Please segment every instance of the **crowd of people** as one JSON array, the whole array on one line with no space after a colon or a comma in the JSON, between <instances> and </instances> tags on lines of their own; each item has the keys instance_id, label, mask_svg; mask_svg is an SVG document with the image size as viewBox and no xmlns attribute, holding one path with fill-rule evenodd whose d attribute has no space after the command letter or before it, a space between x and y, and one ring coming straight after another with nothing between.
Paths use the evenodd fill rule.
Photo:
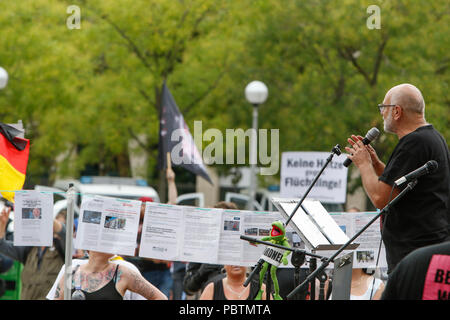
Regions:
<instances>
[{"instance_id":1,"label":"crowd of people","mask_svg":"<svg viewBox=\"0 0 450 320\"><path fill-rule=\"evenodd\" d=\"M425 120L425 102L419 89L409 84L401 84L390 89L386 94L382 104L378 106L384 122L384 132L396 134L399 141L386 164L381 161L373 147L363 143L363 137L354 135L349 138L348 155L361 174L362 184L369 198L377 209L383 209L405 189L405 185L398 185L395 181L432 160L438 163L437 170L420 177L417 184L381 218L380 232L385 245L388 277L387 283L365 269L353 269L350 292L350 300L393 299L447 299L450 295L448 276L450 268L450 153L446 141L436 129ZM98 252L88 251L76 255L73 261L72 286L72 299L160 299L241 300L254 299L260 289L257 281L251 281L249 285L244 285L251 269L240 266L165 261L136 257L124 257ZM64 256L66 231L64 217L55 217L53 225L53 247L15 247L6 232L11 208L5 207L0 214L0 270L7 270L13 260L21 262L23 266L21 277L22 284L21 299L64 299ZM293 288L293 270L279 268L281 295L284 299L289 291L282 293L287 288ZM175 204L177 196L174 172L168 167L167 174L169 203ZM316 295L332 299L332 279L328 279L326 286L316 282ZM219 202L215 208L236 209L233 203ZM146 199L141 199L142 203L139 231L141 233ZM267 295L264 289L263 299L272 298L271 294ZM303 299L309 298L306 292Z\"/></svg>"}]
</instances>

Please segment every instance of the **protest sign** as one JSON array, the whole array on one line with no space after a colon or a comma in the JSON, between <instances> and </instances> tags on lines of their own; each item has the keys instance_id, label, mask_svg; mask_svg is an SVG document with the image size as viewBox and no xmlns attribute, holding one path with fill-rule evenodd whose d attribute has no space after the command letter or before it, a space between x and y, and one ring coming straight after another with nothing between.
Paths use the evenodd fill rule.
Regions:
<instances>
[{"instance_id":1,"label":"protest sign","mask_svg":"<svg viewBox=\"0 0 450 320\"><path fill-rule=\"evenodd\" d=\"M325 165L329 154L325 152L284 152L282 155L282 160L280 176L280 197L285 198L302 198L320 171ZM347 157L346 155L335 156L320 176L308 195L308 198L317 200L327 203L345 203L346 199L347 183L347 176L348 168L342 165Z\"/></svg>"}]
</instances>

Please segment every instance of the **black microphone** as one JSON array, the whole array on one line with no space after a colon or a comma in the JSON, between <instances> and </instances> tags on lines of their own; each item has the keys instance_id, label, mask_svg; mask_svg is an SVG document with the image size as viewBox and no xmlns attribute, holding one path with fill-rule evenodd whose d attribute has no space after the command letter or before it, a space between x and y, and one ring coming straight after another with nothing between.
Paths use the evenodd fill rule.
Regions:
<instances>
[{"instance_id":1,"label":"black microphone","mask_svg":"<svg viewBox=\"0 0 450 320\"><path fill-rule=\"evenodd\" d=\"M400 178L395 181L395 186L398 186L404 183L409 181L414 180L424 175L434 172L438 167L438 163L434 160L430 160L425 164L421 167Z\"/></svg>"},{"instance_id":2,"label":"black microphone","mask_svg":"<svg viewBox=\"0 0 450 320\"><path fill-rule=\"evenodd\" d=\"M367 133L362 142L363 142L364 145L368 145L369 144L379 136L380 132L376 127L372 127ZM353 161L349 158L348 158L344 161L343 165L346 167L348 167L352 162Z\"/></svg>"}]
</instances>

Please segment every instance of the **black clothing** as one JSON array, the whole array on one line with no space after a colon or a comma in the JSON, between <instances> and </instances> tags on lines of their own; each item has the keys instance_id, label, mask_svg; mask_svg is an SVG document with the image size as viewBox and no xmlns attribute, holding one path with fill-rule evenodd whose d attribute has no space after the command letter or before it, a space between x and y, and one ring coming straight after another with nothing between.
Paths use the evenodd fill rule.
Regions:
<instances>
[{"instance_id":1,"label":"black clothing","mask_svg":"<svg viewBox=\"0 0 450 320\"><path fill-rule=\"evenodd\" d=\"M223 279L219 279L215 281L214 282L214 287L213 300L228 300L225 296L223 284ZM254 300L259 291L259 285L258 281L251 281L250 284L250 291L248 296L246 300Z\"/></svg>"},{"instance_id":2,"label":"black clothing","mask_svg":"<svg viewBox=\"0 0 450 320\"><path fill-rule=\"evenodd\" d=\"M291 292L306 279L309 274L309 268L300 268L298 276L298 283L295 282L295 268L282 268L278 268L276 273L279 285L280 290L279 291L279 295L285 300L287 299L287 295ZM296 295L293 299L298 300L306 300L308 288L304 286L304 288L298 291ZM272 292L273 290L273 284L271 284ZM268 278L271 279L269 274Z\"/></svg>"},{"instance_id":3,"label":"black clothing","mask_svg":"<svg viewBox=\"0 0 450 320\"><path fill-rule=\"evenodd\" d=\"M388 161L383 173L378 179L392 186L396 180L422 166L430 160L436 160L439 168L433 173L422 176L418 180L418 184L401 199L398 203L391 207L390 212L383 219L384 226L382 232L383 240L385 244L389 274L398 262L410 252L421 247L442 242L450 237L450 154L446 141L432 125L426 125L417 129L401 138ZM404 189L406 183L399 187Z\"/></svg>"},{"instance_id":4,"label":"black clothing","mask_svg":"<svg viewBox=\"0 0 450 320\"><path fill-rule=\"evenodd\" d=\"M173 300L182 300L183 292L184 292L183 287L183 280L186 273L186 263L184 262L174 261L173 264L173 270L172 274L173 284L172 288L173 294Z\"/></svg>"},{"instance_id":5,"label":"black clothing","mask_svg":"<svg viewBox=\"0 0 450 320\"><path fill-rule=\"evenodd\" d=\"M151 260L146 259L138 257L126 257L125 260L134 264L138 269L141 273L147 272L150 271L161 271L170 270L170 267L166 264L168 263L157 263Z\"/></svg>"},{"instance_id":6,"label":"black clothing","mask_svg":"<svg viewBox=\"0 0 450 320\"><path fill-rule=\"evenodd\" d=\"M113 278L104 286L98 290L93 292L89 292L82 290L80 290L84 293L85 297L85 300L123 300L123 296L117 291L116 285L117 273L119 266L117 264L116 269ZM73 287L71 293L72 293L72 295L75 290Z\"/></svg>"},{"instance_id":7,"label":"black clothing","mask_svg":"<svg viewBox=\"0 0 450 320\"><path fill-rule=\"evenodd\" d=\"M185 275L183 281L183 286L184 290L187 294L192 295L199 291L203 291L207 284L213 281L217 277L222 278L225 276L222 271L223 269L223 265L207 264L189 262L187 266Z\"/></svg>"},{"instance_id":8,"label":"black clothing","mask_svg":"<svg viewBox=\"0 0 450 320\"><path fill-rule=\"evenodd\" d=\"M450 241L439 244L425 247L415 250L404 258L398 265L390 275L382 296L382 300L423 300L427 299L440 300L450 300ZM440 262L433 259L440 258Z\"/></svg>"},{"instance_id":9,"label":"black clothing","mask_svg":"<svg viewBox=\"0 0 450 320\"><path fill-rule=\"evenodd\" d=\"M6 256L23 264L23 269L21 273L21 280L22 286L20 300L44 300L48 292L52 286L57 275L64 263L65 255L65 245L66 231L64 223L60 232L53 239L53 247L45 247L43 251L41 247L23 246L14 246L13 241L4 239L0 239L0 252Z\"/></svg>"}]
</instances>

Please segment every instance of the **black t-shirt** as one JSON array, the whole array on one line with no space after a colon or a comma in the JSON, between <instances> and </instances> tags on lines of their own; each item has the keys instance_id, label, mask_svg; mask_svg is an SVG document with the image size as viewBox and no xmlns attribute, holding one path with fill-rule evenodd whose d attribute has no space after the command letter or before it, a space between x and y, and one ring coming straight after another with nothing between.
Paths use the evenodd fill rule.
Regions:
<instances>
[{"instance_id":1,"label":"black t-shirt","mask_svg":"<svg viewBox=\"0 0 450 320\"><path fill-rule=\"evenodd\" d=\"M430 160L436 160L439 168L433 173L420 177L416 186L403 197L399 202L392 206L385 219L383 231L383 238L386 248L389 273L401 259L414 249L444 241L450 234L450 153L445 139L436 131L432 125L426 125L419 128L401 138L388 161L385 170L378 179L392 186L397 179L417 169ZM400 188L404 188L407 184L403 184Z\"/></svg>"},{"instance_id":2,"label":"black t-shirt","mask_svg":"<svg viewBox=\"0 0 450 320\"><path fill-rule=\"evenodd\" d=\"M450 279L448 276L450 273L450 241L439 244L425 247L415 250L402 260L391 274L382 295L382 300L446 300L450 299Z\"/></svg>"}]
</instances>

